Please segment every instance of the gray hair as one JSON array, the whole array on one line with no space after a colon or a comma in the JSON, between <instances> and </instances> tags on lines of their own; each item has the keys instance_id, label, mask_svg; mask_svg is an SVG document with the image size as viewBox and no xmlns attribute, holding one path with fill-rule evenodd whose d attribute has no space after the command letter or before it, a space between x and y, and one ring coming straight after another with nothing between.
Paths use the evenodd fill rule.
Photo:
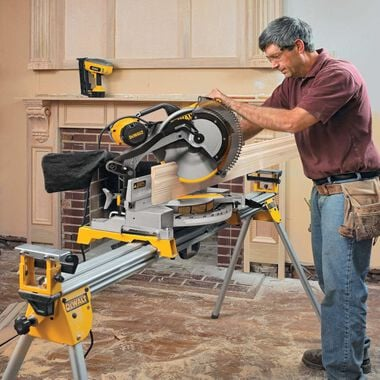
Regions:
<instances>
[{"instance_id":1,"label":"gray hair","mask_svg":"<svg viewBox=\"0 0 380 380\"><path fill-rule=\"evenodd\" d=\"M297 18L293 18L284 16L271 21L259 37L259 47L263 52L271 44L277 45L281 50L293 48L297 39L303 40L305 47L305 51L312 52L315 50L313 41L312 30L310 26L305 22Z\"/></svg>"}]
</instances>

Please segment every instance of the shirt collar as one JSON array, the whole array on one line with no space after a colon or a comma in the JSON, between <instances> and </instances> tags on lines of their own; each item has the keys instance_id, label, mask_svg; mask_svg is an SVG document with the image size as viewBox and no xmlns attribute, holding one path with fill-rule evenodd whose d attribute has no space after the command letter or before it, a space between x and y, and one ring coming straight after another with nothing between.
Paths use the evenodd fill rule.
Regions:
<instances>
[{"instance_id":1,"label":"shirt collar","mask_svg":"<svg viewBox=\"0 0 380 380\"><path fill-rule=\"evenodd\" d=\"M325 62L330 57L327 51L323 49L317 49L318 56L316 61L312 68L311 69L306 75L304 78L310 78L315 77L317 73L318 73Z\"/></svg>"}]
</instances>

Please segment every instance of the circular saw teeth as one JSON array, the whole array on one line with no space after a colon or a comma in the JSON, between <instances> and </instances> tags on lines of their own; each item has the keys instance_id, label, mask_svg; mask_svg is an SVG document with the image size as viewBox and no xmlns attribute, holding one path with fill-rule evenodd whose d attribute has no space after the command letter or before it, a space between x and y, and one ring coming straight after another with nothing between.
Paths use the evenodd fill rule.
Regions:
<instances>
[{"instance_id":1,"label":"circular saw teeth","mask_svg":"<svg viewBox=\"0 0 380 380\"><path fill-rule=\"evenodd\" d=\"M210 110L216 114L225 121L232 130L230 134L230 146L229 150L223 157L220 161L218 165L218 171L223 174L229 171L236 163L241 152L242 147L244 143L240 123L235 113L221 103L211 99L206 99L199 102L198 105L199 108L204 108Z\"/></svg>"}]
</instances>

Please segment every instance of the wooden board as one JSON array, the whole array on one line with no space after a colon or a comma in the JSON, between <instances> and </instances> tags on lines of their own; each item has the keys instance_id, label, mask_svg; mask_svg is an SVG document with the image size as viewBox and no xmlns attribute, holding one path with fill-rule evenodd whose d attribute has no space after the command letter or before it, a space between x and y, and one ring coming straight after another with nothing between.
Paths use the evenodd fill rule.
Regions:
<instances>
[{"instance_id":1,"label":"wooden board","mask_svg":"<svg viewBox=\"0 0 380 380\"><path fill-rule=\"evenodd\" d=\"M180 182L177 176L177 166L174 162L152 167L151 175L152 179L152 204L154 205L163 203L171 200L183 195L192 193L206 188L250 173L257 170L266 168L286 161L293 158L297 157L298 154L293 134L277 138L270 140L253 143L243 146L242 151L238 160L234 167L229 171L225 177L215 176L208 180L201 183L191 184L185 184Z\"/></svg>"},{"instance_id":2,"label":"wooden board","mask_svg":"<svg viewBox=\"0 0 380 380\"><path fill-rule=\"evenodd\" d=\"M13 341L13 339L17 334L14 328L14 322L15 318L19 316L25 312L27 306L26 302L20 302L16 303L11 303L0 315L0 352L7 346L7 344Z\"/></svg>"}]
</instances>

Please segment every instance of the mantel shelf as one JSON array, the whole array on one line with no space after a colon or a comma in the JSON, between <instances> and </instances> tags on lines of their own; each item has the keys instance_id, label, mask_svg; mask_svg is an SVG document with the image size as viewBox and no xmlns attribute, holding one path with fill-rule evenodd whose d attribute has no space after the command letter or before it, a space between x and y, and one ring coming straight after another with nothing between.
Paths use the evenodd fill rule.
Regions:
<instances>
[{"instance_id":1,"label":"mantel shelf","mask_svg":"<svg viewBox=\"0 0 380 380\"><path fill-rule=\"evenodd\" d=\"M109 95L103 98L93 98L76 94L39 94L33 97L23 98L23 102L32 101L48 101L71 102L189 102L191 103L197 100L200 95L198 94L163 94L159 95L155 94L121 94ZM231 95L234 99L255 104L260 104L268 97L264 95Z\"/></svg>"}]
</instances>

